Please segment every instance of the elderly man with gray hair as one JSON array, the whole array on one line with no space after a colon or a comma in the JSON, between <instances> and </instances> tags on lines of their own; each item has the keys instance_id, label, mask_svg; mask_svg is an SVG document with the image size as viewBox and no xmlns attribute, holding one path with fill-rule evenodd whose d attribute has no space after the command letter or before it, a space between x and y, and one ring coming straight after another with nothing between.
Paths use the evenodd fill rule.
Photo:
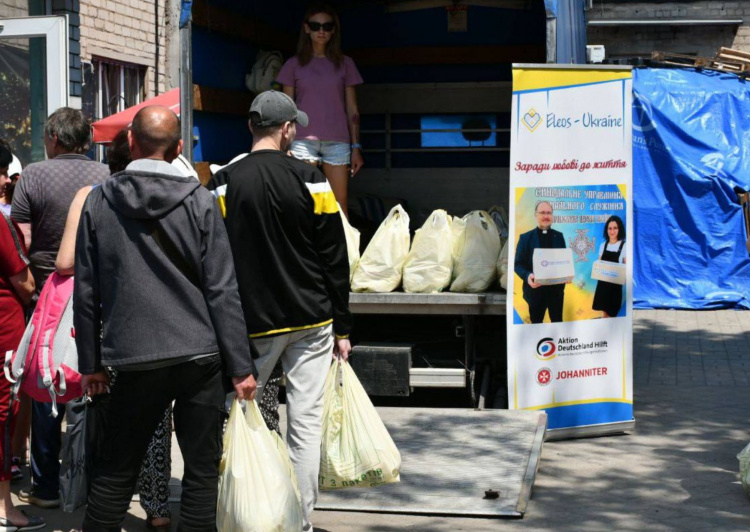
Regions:
<instances>
[{"instance_id":1,"label":"elderly man with gray hair","mask_svg":"<svg viewBox=\"0 0 750 532\"><path fill-rule=\"evenodd\" d=\"M23 171L15 189L12 204L12 214L24 235L29 250L30 268L36 282L37 294L41 291L48 277L55 269L56 258L61 242L68 211L74 197L80 188L101 183L110 175L106 165L93 161L83 154L89 149L91 137L91 125L80 110L64 107L51 114L44 126L44 142L48 160L30 164ZM57 507L59 503L59 481L62 414L51 418L51 404L32 401L31 452L32 487L20 491L19 498L23 501L45 508Z\"/></svg>"}]
</instances>

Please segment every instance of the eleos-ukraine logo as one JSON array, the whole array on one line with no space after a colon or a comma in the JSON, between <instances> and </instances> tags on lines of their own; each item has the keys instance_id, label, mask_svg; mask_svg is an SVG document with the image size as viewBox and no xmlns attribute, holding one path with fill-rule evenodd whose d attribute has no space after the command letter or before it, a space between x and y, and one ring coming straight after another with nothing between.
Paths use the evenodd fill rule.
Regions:
<instances>
[{"instance_id":1,"label":"eleos-ukraine logo","mask_svg":"<svg viewBox=\"0 0 750 532\"><path fill-rule=\"evenodd\" d=\"M548 337L540 340L537 345L536 352L536 357L540 360L547 361L555 358L557 352L557 348L555 343L552 338Z\"/></svg>"},{"instance_id":2,"label":"eleos-ukraine logo","mask_svg":"<svg viewBox=\"0 0 750 532\"><path fill-rule=\"evenodd\" d=\"M542 121L541 115L532 108L522 117L522 121L524 125L528 128L530 132L534 132Z\"/></svg>"}]
</instances>

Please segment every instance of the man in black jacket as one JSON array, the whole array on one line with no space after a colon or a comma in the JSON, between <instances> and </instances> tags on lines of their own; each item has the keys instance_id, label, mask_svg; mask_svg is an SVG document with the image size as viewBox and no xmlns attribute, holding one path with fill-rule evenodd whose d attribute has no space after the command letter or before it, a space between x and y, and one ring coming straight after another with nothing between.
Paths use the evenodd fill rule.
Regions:
<instances>
[{"instance_id":1,"label":"man in black jacket","mask_svg":"<svg viewBox=\"0 0 750 532\"><path fill-rule=\"evenodd\" d=\"M250 154L219 171L210 184L225 216L248 332L260 354L258 387L261 392L278 360L282 360L286 381L289 455L294 465L302 501L305 531L311 530L310 515L317 499L324 383L334 353L346 360L350 351L349 268L345 237L337 202L325 177L316 167L288 156L286 152L295 136L296 124L307 125L307 115L298 110L293 100L282 92L266 91L255 98L250 109L250 126L253 136L253 146Z\"/></svg>"},{"instance_id":2,"label":"man in black jacket","mask_svg":"<svg viewBox=\"0 0 750 532\"><path fill-rule=\"evenodd\" d=\"M224 259L231 254L223 222L211 194L194 179L184 177L169 164L181 151L179 119L167 108L152 106L141 109L134 119L128 141L134 162L91 192L83 208L76 244L74 308L77 347L83 389L90 394L104 393L108 382L104 367L118 369L117 383L112 387L103 447L91 488L82 531L119 531L128 507L147 446L168 405L175 400L174 423L185 463L179 531L206 531L215 529L218 476L225 395L222 374L229 374L239 398L252 399L255 393L255 369L242 312L233 265Z\"/></svg>"},{"instance_id":3,"label":"man in black jacket","mask_svg":"<svg viewBox=\"0 0 750 532\"><path fill-rule=\"evenodd\" d=\"M521 235L516 250L514 271L523 282L523 298L528 303L531 323L542 323L546 312L549 311L550 322L562 322L565 284L544 286L536 282L533 271L533 254L535 249L565 248L565 240L562 233L551 228L553 217L553 209L550 203L546 201L539 201L535 208L535 217L537 221L538 227Z\"/></svg>"}]
</instances>

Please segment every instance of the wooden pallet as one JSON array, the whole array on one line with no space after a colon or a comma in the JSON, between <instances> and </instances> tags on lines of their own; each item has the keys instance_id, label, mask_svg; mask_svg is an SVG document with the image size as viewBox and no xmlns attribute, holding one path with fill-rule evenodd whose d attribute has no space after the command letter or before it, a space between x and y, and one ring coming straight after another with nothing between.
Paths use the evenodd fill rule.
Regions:
<instances>
[{"instance_id":1,"label":"wooden pallet","mask_svg":"<svg viewBox=\"0 0 750 532\"><path fill-rule=\"evenodd\" d=\"M712 58L692 56L668 52L654 51L652 54L652 61L671 66L701 68L705 68L727 72L738 73L750 71L750 54L748 54L747 62L738 60L735 56L729 56Z\"/></svg>"},{"instance_id":2,"label":"wooden pallet","mask_svg":"<svg viewBox=\"0 0 750 532\"><path fill-rule=\"evenodd\" d=\"M713 59L704 57L700 57L659 51L653 51L651 60L661 63L674 66L691 67L696 67L701 68L709 67Z\"/></svg>"},{"instance_id":3,"label":"wooden pallet","mask_svg":"<svg viewBox=\"0 0 750 532\"><path fill-rule=\"evenodd\" d=\"M721 47L716 57L716 62L725 66L728 71L741 72L750 71L750 53L744 51L723 47Z\"/></svg>"}]
</instances>

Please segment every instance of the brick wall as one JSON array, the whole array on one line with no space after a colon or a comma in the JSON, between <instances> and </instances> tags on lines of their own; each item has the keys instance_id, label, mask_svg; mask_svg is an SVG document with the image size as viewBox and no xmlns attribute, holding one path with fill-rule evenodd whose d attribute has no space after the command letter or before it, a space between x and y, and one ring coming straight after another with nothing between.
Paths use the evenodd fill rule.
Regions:
<instances>
[{"instance_id":1,"label":"brick wall","mask_svg":"<svg viewBox=\"0 0 750 532\"><path fill-rule=\"evenodd\" d=\"M0 18L16 18L28 16L29 12L28 0L0 0Z\"/></svg>"},{"instance_id":2,"label":"brick wall","mask_svg":"<svg viewBox=\"0 0 750 532\"><path fill-rule=\"evenodd\" d=\"M148 97L155 95L155 59L156 49L155 26L155 2L143 0L80 0L80 15L81 61L91 61L95 57L133 63L146 66L148 83L146 88ZM165 5L168 0L159 0L159 76L158 85L160 94L169 88L166 75L166 46Z\"/></svg>"},{"instance_id":3,"label":"brick wall","mask_svg":"<svg viewBox=\"0 0 750 532\"><path fill-rule=\"evenodd\" d=\"M627 19L653 20L664 19L688 19L695 20L718 19L732 19L743 20L741 25L648 26L588 27L588 44L604 44L608 58L639 56L649 57L653 50L713 57L721 46L737 48L750 52L750 2L737 0L729 1L640 2L619 2L612 0L594 0L594 8L587 13L588 20Z\"/></svg>"}]
</instances>

